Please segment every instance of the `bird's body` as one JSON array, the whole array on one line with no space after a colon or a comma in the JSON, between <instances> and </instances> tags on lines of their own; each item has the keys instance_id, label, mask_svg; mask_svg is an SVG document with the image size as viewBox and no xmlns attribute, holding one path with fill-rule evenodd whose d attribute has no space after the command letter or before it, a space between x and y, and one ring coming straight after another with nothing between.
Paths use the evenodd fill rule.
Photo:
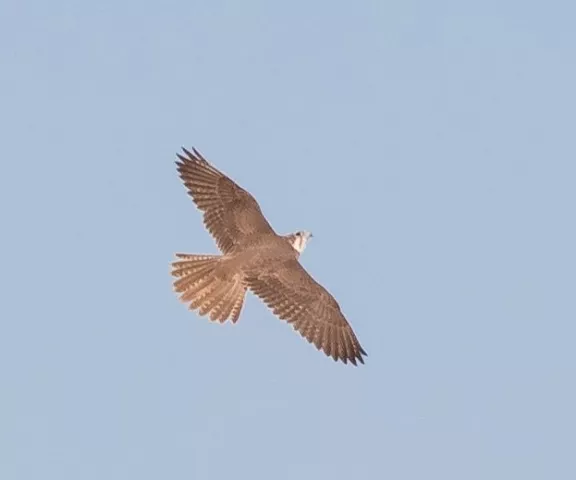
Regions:
<instances>
[{"instance_id":1,"label":"bird's body","mask_svg":"<svg viewBox=\"0 0 576 480\"><path fill-rule=\"evenodd\" d=\"M307 273L298 260L312 234L304 231L282 236L276 233L265 218L256 200L247 192L207 162L197 150L193 149L194 154L183 148L185 155L179 155L178 170L183 181L198 208L204 212L204 224L215 240L223 255L202 255L176 254L178 260L172 263L175 291L181 294L180 299L202 315L208 315L211 320L224 322L229 318L234 324L239 318L246 292L249 289L263 300L278 317L290 323L303 336L335 360L349 361L356 365L357 360L364 363L362 355L366 355L335 299Z\"/></svg>"}]
</instances>

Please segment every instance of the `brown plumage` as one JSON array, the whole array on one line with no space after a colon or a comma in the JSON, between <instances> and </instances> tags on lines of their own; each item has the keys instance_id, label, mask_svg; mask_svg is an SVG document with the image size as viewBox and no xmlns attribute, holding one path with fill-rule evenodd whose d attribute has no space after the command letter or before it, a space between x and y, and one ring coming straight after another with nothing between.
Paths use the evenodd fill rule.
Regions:
<instances>
[{"instance_id":1,"label":"brown plumage","mask_svg":"<svg viewBox=\"0 0 576 480\"><path fill-rule=\"evenodd\" d=\"M234 324L239 319L247 288L257 295L279 318L288 322L307 340L333 359L357 365L357 361L363 363L366 355L333 296L310 276L297 260L311 234L303 232L282 236L276 234L264 216L256 200L246 191L206 161L196 149L191 152L183 148L184 154L178 154L180 161L176 162L179 174L195 204L203 213L205 226L215 239L223 255L206 255L176 254L178 260L172 263L172 274L175 278L174 290L180 294L180 299L201 315L208 315L211 320L223 323L229 318Z\"/></svg>"}]
</instances>

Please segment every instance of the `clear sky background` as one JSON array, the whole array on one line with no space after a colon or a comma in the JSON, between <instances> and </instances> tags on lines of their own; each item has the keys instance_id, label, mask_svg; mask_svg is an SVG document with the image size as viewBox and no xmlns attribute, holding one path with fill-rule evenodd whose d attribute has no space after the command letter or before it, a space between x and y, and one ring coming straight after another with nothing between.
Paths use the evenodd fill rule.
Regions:
<instances>
[{"instance_id":1,"label":"clear sky background","mask_svg":"<svg viewBox=\"0 0 576 480\"><path fill-rule=\"evenodd\" d=\"M576 304L576 192L576 4L572 1L298 1L285 2L239 1L94 2L5 0L0 7L0 207L1 211L0 396L0 479L381 479L576 479ZM172 291L169 264L175 252L216 253L216 248L179 179L173 161L180 146L195 147L255 196L278 233L307 229L315 235L300 261L337 298L368 354L366 365L356 368L328 360L250 295L238 325L214 325L188 311Z\"/></svg>"}]
</instances>

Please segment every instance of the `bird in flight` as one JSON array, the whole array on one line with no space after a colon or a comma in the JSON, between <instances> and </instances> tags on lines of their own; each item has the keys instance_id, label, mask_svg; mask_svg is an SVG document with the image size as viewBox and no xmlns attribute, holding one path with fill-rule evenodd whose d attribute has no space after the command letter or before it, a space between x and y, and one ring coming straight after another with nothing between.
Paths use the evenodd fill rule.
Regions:
<instances>
[{"instance_id":1,"label":"bird in flight","mask_svg":"<svg viewBox=\"0 0 576 480\"><path fill-rule=\"evenodd\" d=\"M282 320L286 321L307 340L336 361L364 363L363 355L367 356L333 296L310 276L298 260L312 234L302 231L286 235L278 235L270 225L253 196L213 166L193 147L193 153L183 148L183 154L178 154L177 169L189 195L203 215L204 225L215 240L222 255L177 253L172 265L173 288L180 296L180 300L201 315L222 323L229 319L234 323L238 322L247 290L255 294Z\"/></svg>"}]
</instances>

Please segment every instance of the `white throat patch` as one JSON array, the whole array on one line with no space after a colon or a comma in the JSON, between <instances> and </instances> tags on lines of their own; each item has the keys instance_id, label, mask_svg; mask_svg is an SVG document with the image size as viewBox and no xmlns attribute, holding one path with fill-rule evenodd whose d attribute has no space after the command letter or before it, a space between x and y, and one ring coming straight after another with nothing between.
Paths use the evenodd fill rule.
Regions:
<instances>
[{"instance_id":1,"label":"white throat patch","mask_svg":"<svg viewBox=\"0 0 576 480\"><path fill-rule=\"evenodd\" d=\"M293 248L300 254L303 252L309 239L312 235L308 232L299 232L292 235L290 239L290 242Z\"/></svg>"}]
</instances>

